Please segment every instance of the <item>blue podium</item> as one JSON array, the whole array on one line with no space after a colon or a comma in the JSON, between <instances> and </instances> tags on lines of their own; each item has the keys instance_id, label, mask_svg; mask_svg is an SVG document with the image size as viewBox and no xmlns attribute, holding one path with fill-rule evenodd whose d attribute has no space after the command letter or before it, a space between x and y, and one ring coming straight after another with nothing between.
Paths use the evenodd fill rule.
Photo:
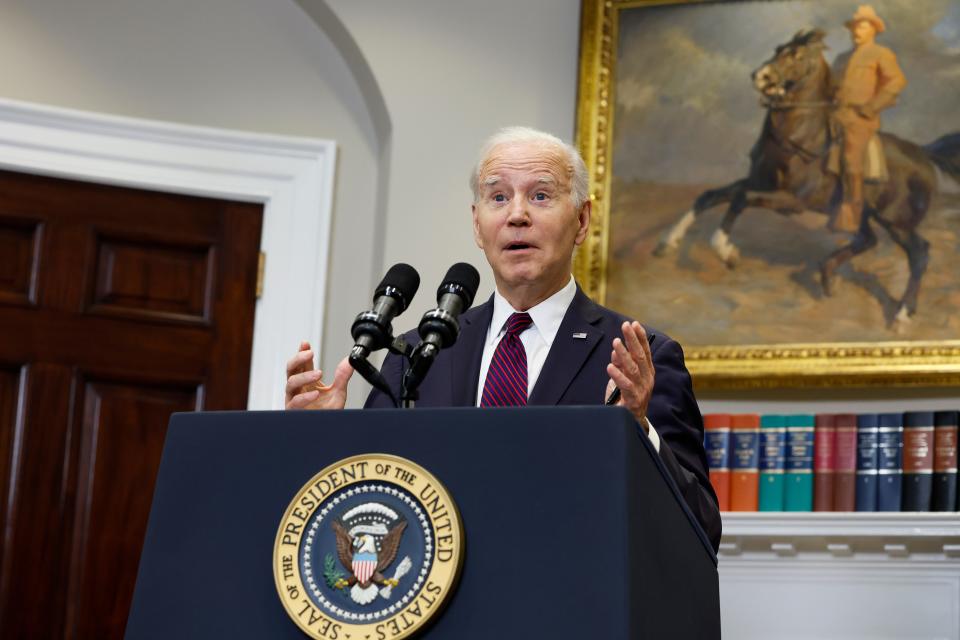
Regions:
<instances>
[{"instance_id":1,"label":"blue podium","mask_svg":"<svg viewBox=\"0 0 960 640\"><path fill-rule=\"evenodd\" d=\"M549 638L720 638L718 574L713 550L650 443L626 410L610 407L520 408L516 409L438 409L319 412L233 412L176 414L171 418L126 634L129 640L160 638L302 639L307 637L285 612L274 582L273 551L279 525L294 495L323 467L352 456L375 453L399 456L422 466L443 483L458 506L466 542L459 582L442 611L419 636L432 639Z\"/></svg>"}]
</instances>

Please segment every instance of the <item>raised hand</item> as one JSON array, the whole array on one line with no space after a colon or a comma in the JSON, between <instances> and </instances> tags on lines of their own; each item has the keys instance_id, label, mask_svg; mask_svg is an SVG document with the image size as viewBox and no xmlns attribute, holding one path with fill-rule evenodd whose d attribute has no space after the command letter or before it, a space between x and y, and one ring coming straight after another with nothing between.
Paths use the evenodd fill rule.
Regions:
<instances>
[{"instance_id":1,"label":"raised hand","mask_svg":"<svg viewBox=\"0 0 960 640\"><path fill-rule=\"evenodd\" d=\"M638 321L624 322L621 328L624 338L615 338L612 343L611 362L607 366L607 372L611 379L607 389L607 397L613 391L614 385L620 389L621 396L616 405L627 407L646 431L647 427L646 415L654 384L654 368L648 340L644 329Z\"/></svg>"},{"instance_id":2,"label":"raised hand","mask_svg":"<svg viewBox=\"0 0 960 640\"><path fill-rule=\"evenodd\" d=\"M328 386L322 382L323 372L314 368L313 355L309 343L304 341L300 345L297 354L286 363L287 381L285 391L285 409L342 409L345 405L347 397L347 384L354 371L346 357L337 365L332 383Z\"/></svg>"}]
</instances>

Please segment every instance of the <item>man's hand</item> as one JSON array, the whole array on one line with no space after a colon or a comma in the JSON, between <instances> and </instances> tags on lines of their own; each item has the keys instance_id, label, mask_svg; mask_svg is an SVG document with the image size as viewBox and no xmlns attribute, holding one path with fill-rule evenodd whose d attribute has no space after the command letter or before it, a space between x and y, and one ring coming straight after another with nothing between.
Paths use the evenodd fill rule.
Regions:
<instances>
[{"instance_id":1,"label":"man's hand","mask_svg":"<svg viewBox=\"0 0 960 640\"><path fill-rule=\"evenodd\" d=\"M308 342L301 342L298 353L287 363L287 381L285 393L285 409L341 409L345 406L347 394L347 384L354 371L346 357L337 365L332 383L328 386L322 383L322 371L314 369L312 352Z\"/></svg>"},{"instance_id":2,"label":"man's hand","mask_svg":"<svg viewBox=\"0 0 960 640\"><path fill-rule=\"evenodd\" d=\"M646 415L654 384L654 369L651 352L645 331L639 322L624 322L621 328L624 339L617 338L613 340L610 364L607 365L607 372L611 379L607 388L607 398L615 386L621 390L620 400L615 404L628 408L645 430L649 430Z\"/></svg>"}]
</instances>

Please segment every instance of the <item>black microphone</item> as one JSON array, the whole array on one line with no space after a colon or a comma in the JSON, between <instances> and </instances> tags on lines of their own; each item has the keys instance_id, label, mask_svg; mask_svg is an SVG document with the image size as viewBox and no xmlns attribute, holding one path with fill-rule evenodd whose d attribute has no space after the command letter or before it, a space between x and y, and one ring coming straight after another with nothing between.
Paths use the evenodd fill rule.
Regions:
<instances>
[{"instance_id":1,"label":"black microphone","mask_svg":"<svg viewBox=\"0 0 960 640\"><path fill-rule=\"evenodd\" d=\"M372 310L363 312L357 316L351 328L351 334L356 343L351 352L351 361L357 358L365 359L371 352L388 347L393 339L392 320L406 309L419 288L420 278L416 270L408 264L398 263L390 268L378 286L374 294Z\"/></svg>"},{"instance_id":2,"label":"black microphone","mask_svg":"<svg viewBox=\"0 0 960 640\"><path fill-rule=\"evenodd\" d=\"M452 346L458 337L460 329L458 317L471 306L479 284L480 277L478 272L472 265L465 263L457 263L450 268L437 292L438 306L424 314L418 329L421 341L414 351L410 369L405 373L403 384L404 393L412 392L419 386L440 350Z\"/></svg>"},{"instance_id":3,"label":"black microphone","mask_svg":"<svg viewBox=\"0 0 960 640\"><path fill-rule=\"evenodd\" d=\"M479 284L480 277L478 271L469 263L457 263L450 268L437 291L438 306L425 314L421 320L418 330L423 342L417 349L422 349L426 345L434 345L439 349L451 347L459 335L459 326L458 317L471 306Z\"/></svg>"}]
</instances>

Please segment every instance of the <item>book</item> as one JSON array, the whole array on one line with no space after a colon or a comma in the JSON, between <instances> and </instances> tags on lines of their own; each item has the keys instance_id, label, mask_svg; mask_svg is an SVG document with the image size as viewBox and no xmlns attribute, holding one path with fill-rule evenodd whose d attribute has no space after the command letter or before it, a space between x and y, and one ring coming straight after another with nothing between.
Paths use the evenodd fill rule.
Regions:
<instances>
[{"instance_id":1,"label":"book","mask_svg":"<svg viewBox=\"0 0 960 640\"><path fill-rule=\"evenodd\" d=\"M934 414L935 437L934 444L934 468L931 504L931 511L947 511L960 510L960 505L957 500L958 468L958 419L960 415L957 411L939 411Z\"/></svg>"},{"instance_id":2,"label":"book","mask_svg":"<svg viewBox=\"0 0 960 640\"><path fill-rule=\"evenodd\" d=\"M856 474L855 511L877 511L878 433L879 416L875 414L859 414L857 418L857 467Z\"/></svg>"},{"instance_id":3,"label":"book","mask_svg":"<svg viewBox=\"0 0 960 640\"><path fill-rule=\"evenodd\" d=\"M705 414L704 419L705 435L705 446L709 469L709 478L718 499L718 504L720 511L730 511L730 414Z\"/></svg>"},{"instance_id":4,"label":"book","mask_svg":"<svg viewBox=\"0 0 960 640\"><path fill-rule=\"evenodd\" d=\"M832 414L816 414L815 419L814 444L814 488L813 511L834 511L834 492L836 464L836 417Z\"/></svg>"},{"instance_id":5,"label":"book","mask_svg":"<svg viewBox=\"0 0 960 640\"><path fill-rule=\"evenodd\" d=\"M930 510L933 478L934 456L934 412L918 411L908 411L903 414L902 485L901 511L921 512Z\"/></svg>"},{"instance_id":6,"label":"book","mask_svg":"<svg viewBox=\"0 0 960 640\"><path fill-rule=\"evenodd\" d=\"M786 417L786 440L787 452L785 470L784 511L811 511L813 504L813 458L815 422L813 415L792 415Z\"/></svg>"},{"instance_id":7,"label":"book","mask_svg":"<svg viewBox=\"0 0 960 640\"><path fill-rule=\"evenodd\" d=\"M835 419L836 441L836 467L834 485L834 511L854 511L856 506L855 497L857 461L857 416L853 414L836 414Z\"/></svg>"},{"instance_id":8,"label":"book","mask_svg":"<svg viewBox=\"0 0 960 640\"><path fill-rule=\"evenodd\" d=\"M877 495L877 511L900 511L902 498L903 422L903 414L897 413L884 413L879 415L878 430L878 464Z\"/></svg>"},{"instance_id":9,"label":"book","mask_svg":"<svg viewBox=\"0 0 960 640\"><path fill-rule=\"evenodd\" d=\"M758 473L759 451L759 414L740 414L731 416L731 464L730 511L756 511L758 507Z\"/></svg>"},{"instance_id":10,"label":"book","mask_svg":"<svg viewBox=\"0 0 960 640\"><path fill-rule=\"evenodd\" d=\"M786 420L784 416L778 415L763 415L760 419L760 429L758 511L782 511L784 507L784 479L786 448L785 430Z\"/></svg>"}]
</instances>

